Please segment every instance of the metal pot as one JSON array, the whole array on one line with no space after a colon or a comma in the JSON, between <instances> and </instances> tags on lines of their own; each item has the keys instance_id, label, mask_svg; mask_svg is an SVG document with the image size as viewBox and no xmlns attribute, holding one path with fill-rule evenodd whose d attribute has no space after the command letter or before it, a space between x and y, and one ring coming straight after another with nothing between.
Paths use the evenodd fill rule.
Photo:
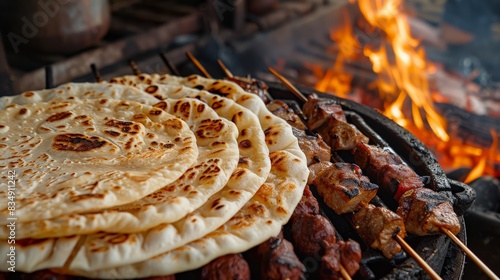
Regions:
<instances>
[{"instance_id":1,"label":"metal pot","mask_svg":"<svg viewBox=\"0 0 500 280\"><path fill-rule=\"evenodd\" d=\"M108 1L98 0L25 0L21 1L5 1L2 8L3 30L15 53L26 44L33 51L57 54L66 54L75 52L98 44L107 32L109 28L111 15Z\"/></svg>"}]
</instances>

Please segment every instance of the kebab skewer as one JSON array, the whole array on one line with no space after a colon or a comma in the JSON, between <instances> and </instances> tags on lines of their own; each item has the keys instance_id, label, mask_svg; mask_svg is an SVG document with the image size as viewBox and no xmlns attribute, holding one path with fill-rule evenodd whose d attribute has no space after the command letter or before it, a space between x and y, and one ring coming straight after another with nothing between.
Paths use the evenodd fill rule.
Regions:
<instances>
[{"instance_id":1,"label":"kebab skewer","mask_svg":"<svg viewBox=\"0 0 500 280\"><path fill-rule=\"evenodd\" d=\"M499 279L482 261L459 240L449 228L449 225L445 227L439 226L439 223L434 223L432 227L420 228L414 226L415 219L406 220L410 225L409 229L416 232L428 234L438 233L435 230L436 224L439 230L447 235L464 250L464 252L492 279ZM400 212L406 214L411 212L409 204L413 204L413 201L418 202L413 205L418 206L427 205L426 200L421 198L427 196L433 196L432 191L421 187L412 188L404 185L399 182L396 192L394 192L396 197L403 196L402 203L404 204L409 203L405 206L400 204ZM303 94L294 87L289 81L274 70L270 68L269 70L283 82L288 89L304 102L307 102ZM439 217L439 214L443 213L443 209L434 212L430 217ZM449 216L439 219L449 222L451 218ZM451 207L446 206L448 213L454 213ZM456 220L452 216L451 220ZM409 189L411 192L406 193ZM407 187L407 191L403 189ZM438 205L444 204L442 202ZM454 221L450 224L453 225ZM441 198L437 199L441 201Z\"/></svg>"}]
</instances>

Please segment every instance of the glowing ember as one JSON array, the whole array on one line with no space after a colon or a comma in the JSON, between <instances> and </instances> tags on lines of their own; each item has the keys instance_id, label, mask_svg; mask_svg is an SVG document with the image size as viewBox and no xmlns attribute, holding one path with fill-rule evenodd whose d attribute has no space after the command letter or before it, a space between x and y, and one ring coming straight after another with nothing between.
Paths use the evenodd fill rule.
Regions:
<instances>
[{"instance_id":1,"label":"glowing ember","mask_svg":"<svg viewBox=\"0 0 500 280\"><path fill-rule=\"evenodd\" d=\"M372 27L383 31L385 41L376 47L368 45L364 47L363 54L370 59L373 71L377 74L376 87L380 96L384 102L384 114L414 134L436 153L441 165L445 168L474 167L467 178L469 182L485 173L495 175L493 165L500 162L500 158L496 153L498 142L497 133L491 132L494 140L491 150L467 145L456 139L451 139L447 132L447 122L434 107L434 101L444 99L436 92L431 93L427 76L436 71L436 66L426 61L425 52L418 40L412 37L407 16L403 13L401 0L358 0L358 6L364 18ZM352 24L347 22L343 29L332 32L331 37L340 47L333 67L325 71L322 67L307 65L320 80L316 86L317 91L330 92L346 98L351 90L352 75L343 70L343 63L356 58L355 49L359 49L360 45L352 31Z\"/></svg>"}]
</instances>

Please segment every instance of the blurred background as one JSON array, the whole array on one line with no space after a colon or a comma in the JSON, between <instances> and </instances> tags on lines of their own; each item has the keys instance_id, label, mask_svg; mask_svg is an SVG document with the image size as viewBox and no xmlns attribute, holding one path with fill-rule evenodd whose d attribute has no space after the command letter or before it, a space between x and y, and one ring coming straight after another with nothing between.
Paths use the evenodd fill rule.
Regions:
<instances>
[{"instance_id":1,"label":"blurred background","mask_svg":"<svg viewBox=\"0 0 500 280\"><path fill-rule=\"evenodd\" d=\"M223 73L217 65L217 59L221 59L234 74L272 81L274 77L268 73L267 66L273 66L296 84L356 101L377 109L413 133L433 151L449 177L470 184L478 192L478 199L466 215L469 246L499 275L500 271L500 155L499 151L500 113L500 0L364 0L352 1L330 0L162 0L26 0L0 2L0 96L46 88L46 67L50 65L51 83L56 85L71 81L95 81L89 65L95 64L105 79L131 73L129 63L132 59L142 71L148 73L168 73L168 69L157 54L162 53L185 75L199 72L187 61L184 53L191 50L214 77L222 77ZM465 279L483 279L474 264L466 265Z\"/></svg>"}]
</instances>

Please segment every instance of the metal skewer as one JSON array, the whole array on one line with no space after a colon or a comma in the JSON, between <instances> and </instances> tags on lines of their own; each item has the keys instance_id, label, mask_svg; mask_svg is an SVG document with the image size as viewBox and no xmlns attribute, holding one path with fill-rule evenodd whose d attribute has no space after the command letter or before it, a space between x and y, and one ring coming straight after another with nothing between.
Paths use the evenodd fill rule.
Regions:
<instances>
[{"instance_id":1,"label":"metal skewer","mask_svg":"<svg viewBox=\"0 0 500 280\"><path fill-rule=\"evenodd\" d=\"M201 71L203 75L207 78L212 78L212 77L200 62L188 51L187 53L186 51L186 55L197 68L197 69Z\"/></svg>"},{"instance_id":2,"label":"metal skewer","mask_svg":"<svg viewBox=\"0 0 500 280\"><path fill-rule=\"evenodd\" d=\"M142 72L141 71L134 60L129 60L129 64L132 69L133 73L135 74L133 75L140 75Z\"/></svg>"},{"instance_id":3,"label":"metal skewer","mask_svg":"<svg viewBox=\"0 0 500 280\"><path fill-rule=\"evenodd\" d=\"M228 69L222 61L223 60L218 59L217 61L219 65L223 71L226 77L230 78L234 77L230 70Z\"/></svg>"},{"instance_id":4,"label":"metal skewer","mask_svg":"<svg viewBox=\"0 0 500 280\"><path fill-rule=\"evenodd\" d=\"M499 280L500 278L483 263L468 247L464 244L451 232L447 229L445 228L441 228L441 232L442 231L451 239L465 252L468 257L474 261L485 274L492 279L497 280Z\"/></svg>"},{"instance_id":5,"label":"metal skewer","mask_svg":"<svg viewBox=\"0 0 500 280\"><path fill-rule=\"evenodd\" d=\"M95 65L94 63L90 65L92 72L95 78L96 82L100 83L101 81L102 83L104 79L102 77L96 65L96 63Z\"/></svg>"},{"instance_id":6,"label":"metal skewer","mask_svg":"<svg viewBox=\"0 0 500 280\"><path fill-rule=\"evenodd\" d=\"M180 76L180 74L178 70L170 60L168 59L164 53L160 52L159 54L162 60L169 70L171 74L178 76Z\"/></svg>"},{"instance_id":7,"label":"metal skewer","mask_svg":"<svg viewBox=\"0 0 500 280\"><path fill-rule=\"evenodd\" d=\"M277 72L277 71L270 67L268 67L268 70L280 80L294 95L302 101L305 102L307 102L307 98L291 83L283 76Z\"/></svg>"}]
</instances>

